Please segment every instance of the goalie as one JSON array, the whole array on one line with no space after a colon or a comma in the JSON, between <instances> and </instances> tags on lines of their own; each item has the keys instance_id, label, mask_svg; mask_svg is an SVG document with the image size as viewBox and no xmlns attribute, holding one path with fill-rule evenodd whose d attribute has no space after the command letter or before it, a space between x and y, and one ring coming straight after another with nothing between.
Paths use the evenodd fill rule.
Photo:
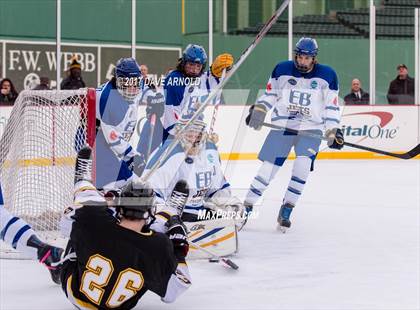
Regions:
<instances>
[{"instance_id":1,"label":"goalie","mask_svg":"<svg viewBox=\"0 0 420 310\"><path fill-rule=\"evenodd\" d=\"M90 182L91 152L90 148L84 148L80 151L76 164L75 193L75 207L67 209L65 220L72 222L70 239L67 247L61 274L62 287L68 299L77 309L94 309L99 308L132 309L142 296L149 290L160 296L163 302L173 302L177 297L188 289L191 284L188 269L185 260L189 248L184 225L178 216L172 216L166 224L166 234L156 233L148 228L154 217L154 192L143 185L136 187L133 183L129 183L112 203L116 211L116 218L110 211L109 204Z\"/></svg>"},{"instance_id":2,"label":"goalie","mask_svg":"<svg viewBox=\"0 0 420 310\"><path fill-rule=\"evenodd\" d=\"M149 181L157 196L158 203L166 206L165 212L167 217L175 212L182 215L182 219L187 222L228 217L234 220L237 225L241 224L244 209L240 200L231 194L230 184L226 180L221 168L221 163L217 147L207 136L206 123L201 120L196 120L181 134L175 133L176 138L181 141L169 156L151 176ZM150 169L171 144L172 140L167 140L162 146L153 153L144 173L147 174ZM177 199L174 199L173 190L180 180L185 180L187 191L177 191ZM176 126L177 133L184 126L189 118L183 117ZM166 219L158 216L157 221Z\"/></svg>"}]
</instances>

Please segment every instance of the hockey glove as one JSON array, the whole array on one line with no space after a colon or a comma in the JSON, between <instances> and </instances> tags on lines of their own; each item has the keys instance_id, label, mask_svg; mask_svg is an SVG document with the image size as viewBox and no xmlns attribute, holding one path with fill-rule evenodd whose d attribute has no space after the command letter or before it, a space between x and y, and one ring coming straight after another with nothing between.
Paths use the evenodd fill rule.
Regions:
<instances>
[{"instance_id":1,"label":"hockey glove","mask_svg":"<svg viewBox=\"0 0 420 310\"><path fill-rule=\"evenodd\" d=\"M334 128L326 131L325 136L327 139L328 148L337 149L339 150L343 148L344 144L344 139L343 135L342 130L338 128Z\"/></svg>"},{"instance_id":2,"label":"hockey glove","mask_svg":"<svg viewBox=\"0 0 420 310\"><path fill-rule=\"evenodd\" d=\"M255 129L255 130L259 130L261 129L264 122L267 111L265 106L260 104L255 104L250 107L249 111L249 115L247 116L245 121L248 126Z\"/></svg>"},{"instance_id":3,"label":"hockey glove","mask_svg":"<svg viewBox=\"0 0 420 310\"><path fill-rule=\"evenodd\" d=\"M136 154L136 155L126 162L128 166L129 169L138 176L140 177L142 174L145 168L146 164L144 157L142 154Z\"/></svg>"},{"instance_id":4,"label":"hockey glove","mask_svg":"<svg viewBox=\"0 0 420 310\"><path fill-rule=\"evenodd\" d=\"M216 57L216 58L211 66L211 72L215 77L220 78L222 77L223 70L226 69L226 71L229 71L232 67L234 60L233 56L231 54L225 53Z\"/></svg>"},{"instance_id":5,"label":"hockey glove","mask_svg":"<svg viewBox=\"0 0 420 310\"><path fill-rule=\"evenodd\" d=\"M166 224L168 228L167 233L168 238L172 241L174 248L174 254L177 259L178 263L185 263L185 257L187 256L189 249L189 245L187 239L187 230L185 226L178 215L170 217Z\"/></svg>"},{"instance_id":6,"label":"hockey glove","mask_svg":"<svg viewBox=\"0 0 420 310\"><path fill-rule=\"evenodd\" d=\"M150 119L151 115L155 114L157 118L159 118L164 115L165 99L162 93L156 93L155 96L151 96L147 98L147 102L146 113L147 118Z\"/></svg>"}]
</instances>

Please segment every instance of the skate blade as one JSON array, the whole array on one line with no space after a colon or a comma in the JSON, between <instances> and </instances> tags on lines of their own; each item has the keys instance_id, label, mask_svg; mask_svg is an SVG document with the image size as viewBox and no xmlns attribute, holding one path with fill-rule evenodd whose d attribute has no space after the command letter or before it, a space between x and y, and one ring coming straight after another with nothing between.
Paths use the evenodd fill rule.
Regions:
<instances>
[{"instance_id":1,"label":"skate blade","mask_svg":"<svg viewBox=\"0 0 420 310\"><path fill-rule=\"evenodd\" d=\"M288 227L281 226L279 223L277 226L277 230L284 234L287 232L288 228Z\"/></svg>"}]
</instances>

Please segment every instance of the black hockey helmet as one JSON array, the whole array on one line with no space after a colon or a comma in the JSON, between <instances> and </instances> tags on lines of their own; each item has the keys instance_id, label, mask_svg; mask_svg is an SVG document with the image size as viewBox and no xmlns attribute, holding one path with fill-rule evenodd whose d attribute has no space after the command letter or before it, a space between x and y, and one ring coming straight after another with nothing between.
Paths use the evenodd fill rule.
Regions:
<instances>
[{"instance_id":1,"label":"black hockey helmet","mask_svg":"<svg viewBox=\"0 0 420 310\"><path fill-rule=\"evenodd\" d=\"M129 219L142 219L146 220L153 218L155 213L155 194L153 190L148 186L140 183L130 182L124 187L118 197L116 198L115 205L118 217L123 217Z\"/></svg>"}]
</instances>

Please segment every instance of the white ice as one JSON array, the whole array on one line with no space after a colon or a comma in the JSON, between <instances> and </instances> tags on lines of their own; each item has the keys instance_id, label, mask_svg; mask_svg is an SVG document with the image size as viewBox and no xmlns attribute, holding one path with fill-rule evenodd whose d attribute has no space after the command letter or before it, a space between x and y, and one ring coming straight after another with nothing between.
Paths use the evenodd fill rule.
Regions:
<instances>
[{"instance_id":1,"label":"white ice","mask_svg":"<svg viewBox=\"0 0 420 310\"><path fill-rule=\"evenodd\" d=\"M404 161L394 160L372 161L331 161L321 160L316 162L316 169L312 174L299 203L292 215L292 227L285 235L276 231L276 216L291 173L291 162L286 164L272 183L259 210L259 217L248 224L244 231L240 232L240 251L233 259L241 268L236 272L218 264L205 261L189 262L194 286L172 305L161 304L159 297L149 292L139 302L137 309L353 309L420 309L420 224L420 160ZM34 261L0 260L0 309L73 309L58 286L51 283L47 270ZM258 162L237 162L231 182L236 189L246 189L258 167Z\"/></svg>"}]
</instances>

